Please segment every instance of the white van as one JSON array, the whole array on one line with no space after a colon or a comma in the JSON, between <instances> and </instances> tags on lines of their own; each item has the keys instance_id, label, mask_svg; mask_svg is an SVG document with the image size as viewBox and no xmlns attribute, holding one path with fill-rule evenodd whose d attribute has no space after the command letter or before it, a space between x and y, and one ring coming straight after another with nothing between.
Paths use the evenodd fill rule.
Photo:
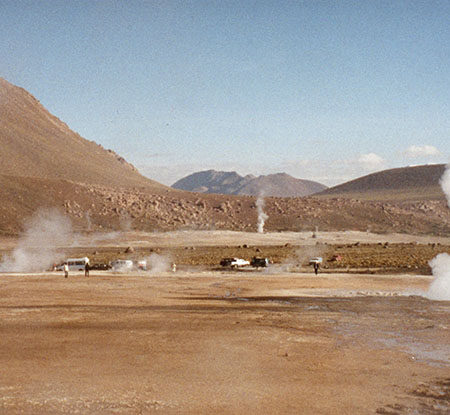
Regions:
<instances>
[{"instance_id":1,"label":"white van","mask_svg":"<svg viewBox=\"0 0 450 415\"><path fill-rule=\"evenodd\" d=\"M88 265L89 263L89 259L88 257L85 257L81 258L70 258L65 261L68 265L69 269L69 271L84 271L87 263Z\"/></svg>"}]
</instances>

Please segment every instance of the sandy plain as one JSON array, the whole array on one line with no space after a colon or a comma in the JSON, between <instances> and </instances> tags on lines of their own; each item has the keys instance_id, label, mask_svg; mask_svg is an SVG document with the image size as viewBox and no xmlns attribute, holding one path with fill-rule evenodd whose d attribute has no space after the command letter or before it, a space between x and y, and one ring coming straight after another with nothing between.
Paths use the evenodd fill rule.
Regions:
<instances>
[{"instance_id":1,"label":"sandy plain","mask_svg":"<svg viewBox=\"0 0 450 415\"><path fill-rule=\"evenodd\" d=\"M111 413L138 414L157 413L178 414L446 414L450 409L450 301L429 301L424 296L433 276L406 274L369 275L333 272L316 276L310 273L288 272L275 268L270 271L181 270L174 273L117 273L93 271L88 279L81 273L72 273L67 280L59 272L35 274L0 274L0 413L10 414ZM267 235L213 234L216 244L260 243ZM175 238L176 243L201 246L203 239L190 232L189 239ZM146 240L146 235L132 235L119 243ZM280 243L290 242L280 234L272 236Z\"/></svg>"}]
</instances>

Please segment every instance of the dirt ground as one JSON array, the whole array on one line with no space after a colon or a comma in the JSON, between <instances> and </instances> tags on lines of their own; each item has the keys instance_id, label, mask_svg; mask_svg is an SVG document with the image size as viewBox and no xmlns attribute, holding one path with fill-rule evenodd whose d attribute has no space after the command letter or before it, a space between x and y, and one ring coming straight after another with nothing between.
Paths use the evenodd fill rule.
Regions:
<instances>
[{"instance_id":1,"label":"dirt ground","mask_svg":"<svg viewBox=\"0 0 450 415\"><path fill-rule=\"evenodd\" d=\"M432 280L432 276L403 273L378 275L332 271L315 276L309 272L288 272L281 266L273 269L236 272L208 269L182 269L175 272L119 274L94 270L88 279L81 273L71 273L66 280L61 272L34 274L0 274L0 413L9 414L113 414L145 414L149 413L182 414L447 414L450 410L450 301L429 301L423 296ZM216 238L217 246L236 245L238 239ZM240 238L241 244L265 245L258 239ZM201 238L177 243L201 248ZM352 238L343 240L344 245L357 243ZM390 243L411 243L390 238ZM292 243L281 237L276 243ZM137 244L128 239L123 246ZM106 248L98 243L95 249ZM209 239L203 246L211 246Z\"/></svg>"}]
</instances>

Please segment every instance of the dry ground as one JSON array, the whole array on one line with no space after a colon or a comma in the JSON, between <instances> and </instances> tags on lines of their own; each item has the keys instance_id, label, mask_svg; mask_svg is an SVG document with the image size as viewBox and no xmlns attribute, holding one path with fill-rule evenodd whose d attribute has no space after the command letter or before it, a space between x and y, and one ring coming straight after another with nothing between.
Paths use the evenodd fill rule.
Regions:
<instances>
[{"instance_id":1,"label":"dry ground","mask_svg":"<svg viewBox=\"0 0 450 415\"><path fill-rule=\"evenodd\" d=\"M236 272L204 270L152 274L92 272L89 278L74 272L65 280L60 272L37 274L0 274L0 414L112 413L139 414L155 413L176 414L446 414L450 409L450 359L449 302L430 301L422 296L433 277L408 273L380 275L342 273L338 270L324 274L286 272L279 266L271 271ZM217 240L218 245L236 244L223 236ZM243 243L265 245L256 237ZM196 251L203 244L199 237ZM345 243L355 243L350 237Z\"/></svg>"},{"instance_id":2,"label":"dry ground","mask_svg":"<svg viewBox=\"0 0 450 415\"><path fill-rule=\"evenodd\" d=\"M422 297L407 294L426 289L431 278L411 275L383 276L286 274L202 272L159 275L117 275L98 272L87 278L80 274L65 279L59 274L1 276L0 282L0 356L2 370L0 374L0 412L37 414L60 413L211 413L349 414L398 413L443 414L449 410L449 303L428 301Z\"/></svg>"}]
</instances>

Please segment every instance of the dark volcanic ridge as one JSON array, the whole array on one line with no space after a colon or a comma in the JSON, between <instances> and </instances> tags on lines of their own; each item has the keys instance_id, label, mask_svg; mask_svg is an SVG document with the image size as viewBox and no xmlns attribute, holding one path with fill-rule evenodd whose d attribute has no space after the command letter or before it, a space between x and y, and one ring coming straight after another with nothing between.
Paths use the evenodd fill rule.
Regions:
<instances>
[{"instance_id":1,"label":"dark volcanic ridge","mask_svg":"<svg viewBox=\"0 0 450 415\"><path fill-rule=\"evenodd\" d=\"M310 195L321 191L327 188L327 187L317 182L295 178L285 173L256 176L250 175L242 176L235 172L229 172L210 170L197 172L180 179L172 185L172 188L201 193L239 195L291 197L301 197Z\"/></svg>"}]
</instances>

